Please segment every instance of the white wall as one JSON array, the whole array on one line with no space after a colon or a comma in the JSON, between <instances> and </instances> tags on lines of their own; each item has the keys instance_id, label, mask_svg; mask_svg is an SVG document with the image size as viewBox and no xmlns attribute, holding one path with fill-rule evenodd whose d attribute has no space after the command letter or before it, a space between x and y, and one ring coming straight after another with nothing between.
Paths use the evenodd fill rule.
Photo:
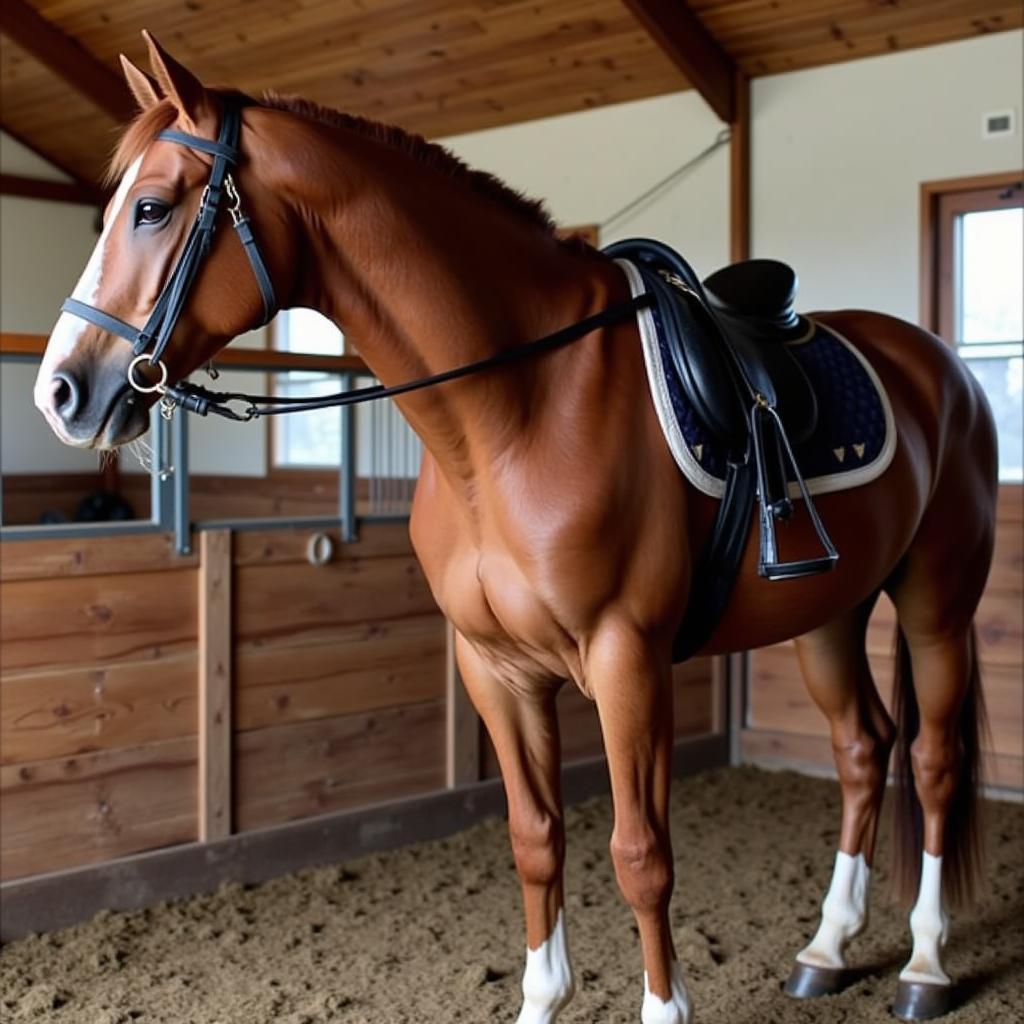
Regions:
<instances>
[{"instance_id":1,"label":"white wall","mask_svg":"<svg viewBox=\"0 0 1024 1024\"><path fill-rule=\"evenodd\" d=\"M752 255L785 259L795 266L801 278L801 309L861 305L916 320L918 304L919 186L922 181L1016 169L1023 164L1020 123L1023 33L1015 30L923 49L754 80L752 87ZM712 141L721 126L693 91L441 140L470 163L492 171L531 195L545 197L558 221L567 224L599 222ZM631 234L656 236L676 246L704 276L728 261L728 155L723 148L648 205L602 234L603 244ZM1007 140L982 139L982 114L1016 106L1019 131Z\"/></svg>"},{"instance_id":2,"label":"white wall","mask_svg":"<svg viewBox=\"0 0 1024 1024\"><path fill-rule=\"evenodd\" d=\"M801 278L801 308L867 307L916 321L918 317L919 235L919 186L925 181L1018 169L1024 164L1020 119L1024 73L1021 31L1011 31L918 50L755 80L752 93L752 129L753 255L777 257L792 263ZM982 139L983 114L1016 107L1018 132L1008 139Z\"/></svg>"},{"instance_id":3,"label":"white wall","mask_svg":"<svg viewBox=\"0 0 1024 1024\"><path fill-rule=\"evenodd\" d=\"M94 229L96 211L90 207L0 195L0 331L47 334L55 322L61 302L71 292L98 237ZM0 466L4 473L45 472L89 472L98 468L97 454L68 448L58 442L32 404L31 394L36 372L35 364L1 362L0 367ZM68 180L63 174L4 133L0 132L0 170L5 173L51 180Z\"/></svg>"},{"instance_id":4,"label":"white wall","mask_svg":"<svg viewBox=\"0 0 1024 1024\"><path fill-rule=\"evenodd\" d=\"M69 176L29 149L16 139L0 129L0 164L4 173L50 181L70 182Z\"/></svg>"},{"instance_id":5,"label":"white wall","mask_svg":"<svg viewBox=\"0 0 1024 1024\"><path fill-rule=\"evenodd\" d=\"M558 222L567 226L600 223L711 144L723 127L695 92L688 91L439 140L472 165L490 171L532 197L543 197ZM632 236L656 236L679 249L703 277L728 262L728 148L724 146L657 196L601 233L601 244Z\"/></svg>"}]
</instances>

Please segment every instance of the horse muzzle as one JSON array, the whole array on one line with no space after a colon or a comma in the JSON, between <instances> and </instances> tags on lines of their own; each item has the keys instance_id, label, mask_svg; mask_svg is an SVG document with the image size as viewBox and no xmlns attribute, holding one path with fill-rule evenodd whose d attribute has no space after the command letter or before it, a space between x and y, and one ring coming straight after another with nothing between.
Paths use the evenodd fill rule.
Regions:
<instances>
[{"instance_id":1,"label":"horse muzzle","mask_svg":"<svg viewBox=\"0 0 1024 1024\"><path fill-rule=\"evenodd\" d=\"M148 404L144 397L127 384L123 367L112 368L98 377L87 374L67 360L46 377L42 370L36 383L34 395L35 403L61 442L79 448L112 449L124 444L143 434L149 427Z\"/></svg>"}]
</instances>

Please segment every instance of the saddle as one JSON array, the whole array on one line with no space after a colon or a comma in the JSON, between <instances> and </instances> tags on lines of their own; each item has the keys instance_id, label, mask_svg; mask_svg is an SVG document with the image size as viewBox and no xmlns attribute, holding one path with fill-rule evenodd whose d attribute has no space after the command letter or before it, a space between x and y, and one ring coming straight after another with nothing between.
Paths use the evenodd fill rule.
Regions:
<instances>
[{"instance_id":1,"label":"saddle","mask_svg":"<svg viewBox=\"0 0 1024 1024\"><path fill-rule=\"evenodd\" d=\"M710 538L695 567L690 604L677 634L674 660L684 660L705 644L724 611L738 574L755 504L760 525L759 575L771 580L798 578L831 570L838 556L813 506L791 448L812 435L818 421L818 405L812 384L786 344L805 336L808 324L793 311L797 280L792 268L773 260L749 260L719 270L702 284L688 263L671 248L655 240L639 239L616 243L603 250L607 256L629 260L636 266L654 299L652 310L673 371L685 397L704 427L729 452L725 490ZM794 512L788 481L796 482L825 554L788 562L781 560L775 530L776 521L787 522Z\"/></svg>"}]
</instances>

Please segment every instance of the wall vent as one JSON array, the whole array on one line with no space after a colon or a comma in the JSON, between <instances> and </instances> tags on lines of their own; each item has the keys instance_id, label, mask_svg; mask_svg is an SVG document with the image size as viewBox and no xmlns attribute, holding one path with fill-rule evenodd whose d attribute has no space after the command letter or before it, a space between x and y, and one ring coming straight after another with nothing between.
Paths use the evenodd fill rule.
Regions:
<instances>
[{"instance_id":1,"label":"wall vent","mask_svg":"<svg viewBox=\"0 0 1024 1024\"><path fill-rule=\"evenodd\" d=\"M985 114L983 118L983 138L989 139L1012 136L1016 130L1016 118L1014 109L1008 109Z\"/></svg>"}]
</instances>

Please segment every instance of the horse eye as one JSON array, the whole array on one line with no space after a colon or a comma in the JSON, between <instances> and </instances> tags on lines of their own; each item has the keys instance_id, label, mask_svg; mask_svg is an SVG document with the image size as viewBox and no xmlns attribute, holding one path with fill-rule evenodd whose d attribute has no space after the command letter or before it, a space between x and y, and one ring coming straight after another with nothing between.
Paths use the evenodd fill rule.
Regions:
<instances>
[{"instance_id":1,"label":"horse eye","mask_svg":"<svg viewBox=\"0 0 1024 1024\"><path fill-rule=\"evenodd\" d=\"M159 224L165 220L170 211L170 206L160 201L152 199L142 199L137 204L135 210L135 226Z\"/></svg>"}]
</instances>

